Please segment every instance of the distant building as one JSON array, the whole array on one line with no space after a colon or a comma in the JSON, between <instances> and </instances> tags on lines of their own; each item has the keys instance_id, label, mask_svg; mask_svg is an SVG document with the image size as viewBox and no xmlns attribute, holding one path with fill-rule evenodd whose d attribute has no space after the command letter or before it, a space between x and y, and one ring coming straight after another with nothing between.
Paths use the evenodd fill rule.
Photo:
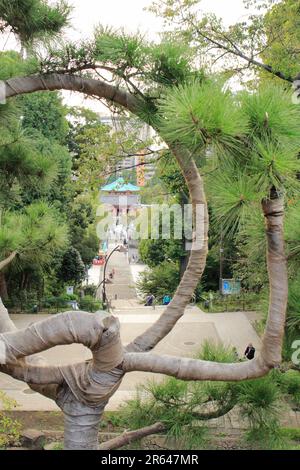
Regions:
<instances>
[{"instance_id":1,"label":"distant building","mask_svg":"<svg viewBox=\"0 0 300 470\"><path fill-rule=\"evenodd\" d=\"M115 164L114 168L110 169L115 172L116 177L120 177L125 170L131 170L136 173L137 186L141 187L144 186L148 180L152 178L155 172L155 160L158 154L154 153L147 156L147 149L141 149L138 155L124 157L122 160ZM111 127L115 131L128 130L128 132L132 132L137 129L133 129L133 121L124 117L106 116L99 116L102 123ZM149 140L150 138L154 136L154 132L152 128L145 124L140 128L139 138L141 142ZM145 165L142 163L148 163Z\"/></svg>"},{"instance_id":2,"label":"distant building","mask_svg":"<svg viewBox=\"0 0 300 470\"><path fill-rule=\"evenodd\" d=\"M115 181L100 188L101 194L100 198L101 202L111 207L112 212L116 219L116 223L123 215L128 215L131 211L135 211L140 205L140 199L139 194L140 188L130 183L126 183L124 179L121 177Z\"/></svg>"}]
</instances>

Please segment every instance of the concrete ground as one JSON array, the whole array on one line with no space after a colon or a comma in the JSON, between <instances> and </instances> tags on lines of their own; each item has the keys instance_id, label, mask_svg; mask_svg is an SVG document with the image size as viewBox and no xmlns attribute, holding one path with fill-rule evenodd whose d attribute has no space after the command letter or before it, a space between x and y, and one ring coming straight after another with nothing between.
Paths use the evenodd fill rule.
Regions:
<instances>
[{"instance_id":1,"label":"concrete ground","mask_svg":"<svg viewBox=\"0 0 300 470\"><path fill-rule=\"evenodd\" d=\"M204 313L196 307L189 307L172 331L153 351L157 353L181 356L193 356L200 348L205 339L209 339L236 347L241 356L247 344L251 341L259 352L260 346L260 340L246 314L242 312L210 314ZM121 335L124 345L128 344L138 335L147 329L159 316L163 311L164 307L131 307L124 309L115 310L114 314L121 320ZM58 410L54 402L30 390L27 385L8 376L0 373L0 389L19 403L19 410L33 410L37 411ZM90 357L90 351L83 346L74 344L69 346L58 346L47 351L43 354L51 364L64 364L82 361ZM142 383L156 375L140 372L127 373L119 389L111 399L107 409L114 410L123 402L134 395L137 384ZM34 322L47 318L47 315L33 314L29 315L11 315L18 328L22 328Z\"/></svg>"}]
</instances>

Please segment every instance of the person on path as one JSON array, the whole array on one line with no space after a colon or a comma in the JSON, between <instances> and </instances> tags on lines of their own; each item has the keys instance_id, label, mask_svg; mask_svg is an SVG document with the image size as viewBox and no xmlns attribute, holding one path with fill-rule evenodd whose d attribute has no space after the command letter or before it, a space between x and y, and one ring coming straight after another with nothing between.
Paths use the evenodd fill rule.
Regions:
<instances>
[{"instance_id":1,"label":"person on path","mask_svg":"<svg viewBox=\"0 0 300 470\"><path fill-rule=\"evenodd\" d=\"M167 295L164 295L163 300L163 305L168 305L171 301L171 296L169 294L165 294Z\"/></svg>"},{"instance_id":2,"label":"person on path","mask_svg":"<svg viewBox=\"0 0 300 470\"><path fill-rule=\"evenodd\" d=\"M151 294L147 296L145 306L152 306L154 301L154 296L155 295Z\"/></svg>"},{"instance_id":3,"label":"person on path","mask_svg":"<svg viewBox=\"0 0 300 470\"><path fill-rule=\"evenodd\" d=\"M249 343L245 351L244 355L248 360L252 360L254 358L255 354L255 349L252 343Z\"/></svg>"}]
</instances>

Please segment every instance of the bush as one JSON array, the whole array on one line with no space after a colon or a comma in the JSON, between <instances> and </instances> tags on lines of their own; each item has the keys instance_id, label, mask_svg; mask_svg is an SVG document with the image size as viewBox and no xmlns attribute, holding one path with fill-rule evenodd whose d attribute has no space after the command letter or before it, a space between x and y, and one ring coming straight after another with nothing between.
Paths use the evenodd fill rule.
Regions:
<instances>
[{"instance_id":1,"label":"bush","mask_svg":"<svg viewBox=\"0 0 300 470\"><path fill-rule=\"evenodd\" d=\"M9 398L0 390L0 401L2 402L4 410L0 412L0 448L4 448L10 445L15 445L19 442L20 436L21 425L18 421L14 420L8 416L5 412L11 410L17 406L17 403L13 400Z\"/></svg>"},{"instance_id":2,"label":"bush","mask_svg":"<svg viewBox=\"0 0 300 470\"><path fill-rule=\"evenodd\" d=\"M238 358L235 349L229 346L226 346L222 344L218 344L213 342L209 340L205 340L203 344L200 352L197 358L207 361L217 362L224 363L232 363L237 362Z\"/></svg>"},{"instance_id":3,"label":"bush","mask_svg":"<svg viewBox=\"0 0 300 470\"><path fill-rule=\"evenodd\" d=\"M42 303L45 308L57 307L58 308L65 308L69 306L68 304L69 302L74 300L78 301L78 296L74 294L72 295L64 294L57 297L50 297L44 300L44 302Z\"/></svg>"},{"instance_id":4,"label":"bush","mask_svg":"<svg viewBox=\"0 0 300 470\"><path fill-rule=\"evenodd\" d=\"M88 295L81 299L80 298L79 307L80 309L86 311L91 312L95 312L102 309L102 304L101 302L96 300L91 296Z\"/></svg>"},{"instance_id":5,"label":"bush","mask_svg":"<svg viewBox=\"0 0 300 470\"><path fill-rule=\"evenodd\" d=\"M168 294L172 296L175 292L180 280L179 275L179 268L177 264L166 261L157 266L142 273L141 274L140 279L137 283L137 287L140 292L146 296L151 293L153 294L160 303L165 295Z\"/></svg>"},{"instance_id":6,"label":"bush","mask_svg":"<svg viewBox=\"0 0 300 470\"><path fill-rule=\"evenodd\" d=\"M279 420L283 407L282 394L276 378L276 374L270 373L270 374L262 378L240 382L236 384L238 398L237 402L239 406L242 417L247 419L250 425L250 429L254 431L265 430L267 434L268 429L269 430L274 433L276 429L279 429Z\"/></svg>"},{"instance_id":7,"label":"bush","mask_svg":"<svg viewBox=\"0 0 300 470\"><path fill-rule=\"evenodd\" d=\"M83 288L85 296L88 296L95 297L97 289L97 286L95 285L88 285Z\"/></svg>"},{"instance_id":8,"label":"bush","mask_svg":"<svg viewBox=\"0 0 300 470\"><path fill-rule=\"evenodd\" d=\"M283 374L282 375L280 382L282 389L285 393L289 395L292 401L292 404L294 404L296 409L300 409L300 372L292 370L289 370Z\"/></svg>"}]
</instances>

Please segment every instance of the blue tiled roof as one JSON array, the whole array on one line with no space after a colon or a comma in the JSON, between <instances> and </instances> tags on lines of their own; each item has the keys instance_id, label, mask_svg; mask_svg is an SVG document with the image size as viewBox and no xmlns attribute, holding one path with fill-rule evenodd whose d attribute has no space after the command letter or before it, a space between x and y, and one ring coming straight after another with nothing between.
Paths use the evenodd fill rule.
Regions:
<instances>
[{"instance_id":1,"label":"blue tiled roof","mask_svg":"<svg viewBox=\"0 0 300 470\"><path fill-rule=\"evenodd\" d=\"M102 187L100 191L106 191L111 192L109 191L123 192L130 191L134 192L136 191L140 191L140 188L130 183L125 183L125 182L124 178L120 177L115 181Z\"/></svg>"}]
</instances>

